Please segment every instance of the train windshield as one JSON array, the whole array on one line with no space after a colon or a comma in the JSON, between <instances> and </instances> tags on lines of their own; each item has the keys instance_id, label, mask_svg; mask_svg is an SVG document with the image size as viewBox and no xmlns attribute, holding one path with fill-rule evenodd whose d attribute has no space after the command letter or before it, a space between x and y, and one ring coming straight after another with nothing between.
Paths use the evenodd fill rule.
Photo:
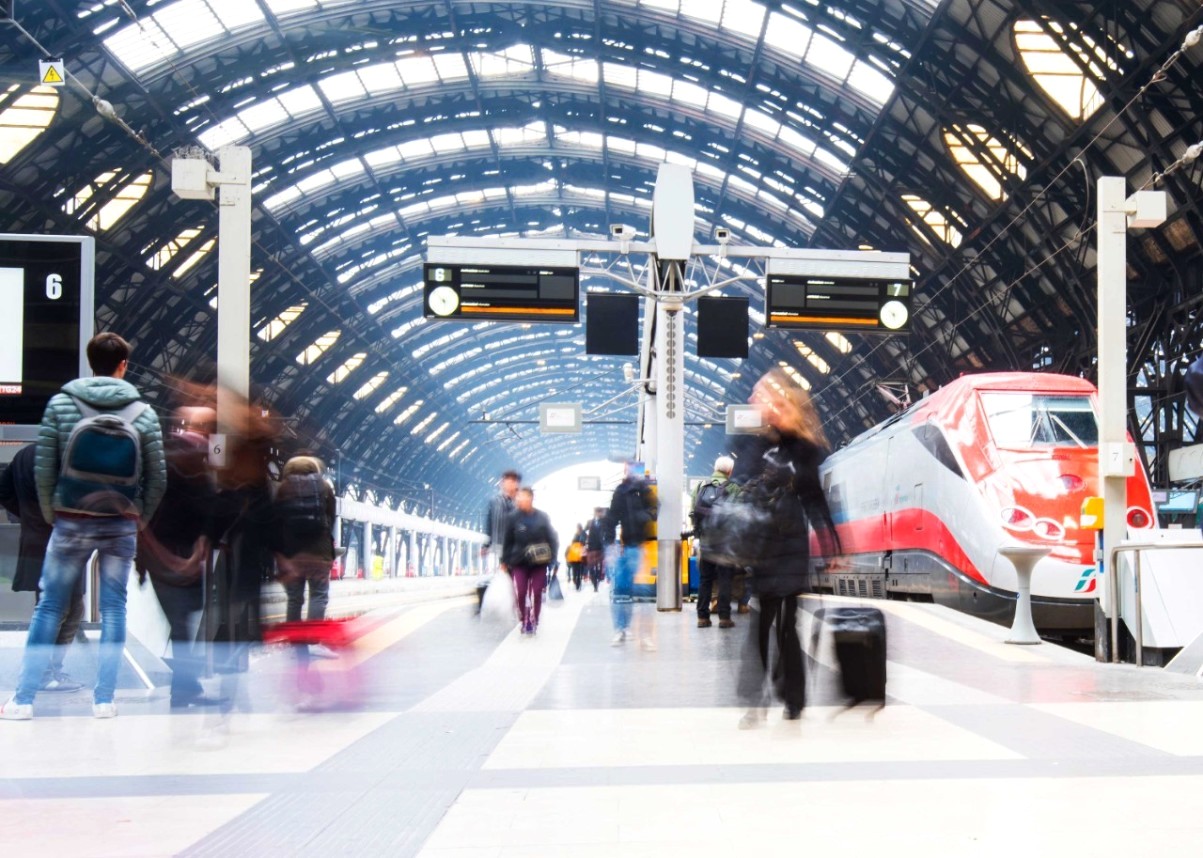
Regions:
<instances>
[{"instance_id":1,"label":"train windshield","mask_svg":"<svg viewBox=\"0 0 1203 858\"><path fill-rule=\"evenodd\" d=\"M1017 449L1044 447L1095 447L1098 443L1098 432L1096 419L1089 396L1038 394L1003 392L981 392L980 397L992 435L999 447Z\"/></svg>"}]
</instances>

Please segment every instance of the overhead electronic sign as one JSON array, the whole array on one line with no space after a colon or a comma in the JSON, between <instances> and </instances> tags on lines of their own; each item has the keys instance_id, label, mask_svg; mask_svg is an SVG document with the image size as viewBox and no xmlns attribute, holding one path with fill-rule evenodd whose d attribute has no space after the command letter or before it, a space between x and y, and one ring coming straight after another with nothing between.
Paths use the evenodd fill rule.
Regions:
<instances>
[{"instance_id":1,"label":"overhead electronic sign","mask_svg":"<svg viewBox=\"0 0 1203 858\"><path fill-rule=\"evenodd\" d=\"M832 277L769 272L766 279L766 319L769 327L831 331L847 331L867 333L909 333L911 317L911 280L903 278L876 278Z\"/></svg>"},{"instance_id":2,"label":"overhead electronic sign","mask_svg":"<svg viewBox=\"0 0 1203 858\"><path fill-rule=\"evenodd\" d=\"M0 421L0 439L23 439L18 427L36 427L40 422L47 402L66 382L88 374L85 347L93 332L94 241L91 237L0 235Z\"/></svg>"},{"instance_id":3,"label":"overhead electronic sign","mask_svg":"<svg viewBox=\"0 0 1203 858\"><path fill-rule=\"evenodd\" d=\"M579 319L579 268L535 265L526 266L467 263L429 263L424 264L424 314L426 318L471 321L493 320L500 321L576 323Z\"/></svg>"}]
</instances>

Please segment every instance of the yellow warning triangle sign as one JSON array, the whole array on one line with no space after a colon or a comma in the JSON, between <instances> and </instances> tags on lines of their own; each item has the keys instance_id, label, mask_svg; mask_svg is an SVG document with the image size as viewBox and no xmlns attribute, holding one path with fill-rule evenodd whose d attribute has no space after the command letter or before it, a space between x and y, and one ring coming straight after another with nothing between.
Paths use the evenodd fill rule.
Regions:
<instances>
[{"instance_id":1,"label":"yellow warning triangle sign","mask_svg":"<svg viewBox=\"0 0 1203 858\"><path fill-rule=\"evenodd\" d=\"M52 85L65 83L63 78L55 65L49 65L47 68L42 80L42 84Z\"/></svg>"}]
</instances>

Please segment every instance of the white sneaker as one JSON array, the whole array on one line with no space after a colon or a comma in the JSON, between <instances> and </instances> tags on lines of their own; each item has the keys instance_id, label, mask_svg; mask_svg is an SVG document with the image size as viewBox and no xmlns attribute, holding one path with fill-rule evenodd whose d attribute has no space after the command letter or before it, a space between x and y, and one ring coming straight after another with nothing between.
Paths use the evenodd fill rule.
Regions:
<instances>
[{"instance_id":1,"label":"white sneaker","mask_svg":"<svg viewBox=\"0 0 1203 858\"><path fill-rule=\"evenodd\" d=\"M94 718L101 719L107 719L116 717L118 713L114 702L100 703L94 702L92 708Z\"/></svg>"},{"instance_id":2,"label":"white sneaker","mask_svg":"<svg viewBox=\"0 0 1203 858\"><path fill-rule=\"evenodd\" d=\"M21 720L31 720L33 717L33 709L32 704L17 704L14 697L0 707L0 719L16 721Z\"/></svg>"},{"instance_id":3,"label":"white sneaker","mask_svg":"<svg viewBox=\"0 0 1203 858\"><path fill-rule=\"evenodd\" d=\"M624 629L620 631L616 632L611 642L611 646L619 646L626 640L626 633Z\"/></svg>"},{"instance_id":4,"label":"white sneaker","mask_svg":"<svg viewBox=\"0 0 1203 858\"><path fill-rule=\"evenodd\" d=\"M309 645L309 654L312 658L325 659L336 659L340 658L339 653L322 644Z\"/></svg>"},{"instance_id":5,"label":"white sneaker","mask_svg":"<svg viewBox=\"0 0 1203 858\"><path fill-rule=\"evenodd\" d=\"M658 649L653 639L649 637L644 637L641 642L641 646L644 651L654 652Z\"/></svg>"},{"instance_id":6,"label":"white sneaker","mask_svg":"<svg viewBox=\"0 0 1203 858\"><path fill-rule=\"evenodd\" d=\"M767 719L767 707L750 707L739 721L738 726L740 730L758 729L766 723Z\"/></svg>"}]
</instances>

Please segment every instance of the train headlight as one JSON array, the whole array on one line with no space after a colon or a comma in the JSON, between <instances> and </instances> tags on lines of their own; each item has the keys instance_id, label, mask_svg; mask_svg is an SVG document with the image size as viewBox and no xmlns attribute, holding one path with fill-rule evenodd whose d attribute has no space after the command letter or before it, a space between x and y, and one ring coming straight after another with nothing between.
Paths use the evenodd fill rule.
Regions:
<instances>
[{"instance_id":1,"label":"train headlight","mask_svg":"<svg viewBox=\"0 0 1203 858\"><path fill-rule=\"evenodd\" d=\"M1077 475L1069 474L1065 474L1060 477L1063 487L1068 491L1072 492L1081 490L1085 484L1083 479Z\"/></svg>"},{"instance_id":2,"label":"train headlight","mask_svg":"<svg viewBox=\"0 0 1203 858\"><path fill-rule=\"evenodd\" d=\"M1034 515L1028 510L1019 506L1011 506L1004 508L1001 512L1001 518L1004 526L1014 530L1025 531L1032 529L1036 520Z\"/></svg>"},{"instance_id":3,"label":"train headlight","mask_svg":"<svg viewBox=\"0 0 1203 858\"><path fill-rule=\"evenodd\" d=\"M1063 539L1065 535L1064 527L1059 523L1051 519L1043 518L1038 520L1034 523L1033 532L1039 537L1053 541L1059 541Z\"/></svg>"},{"instance_id":4,"label":"train headlight","mask_svg":"<svg viewBox=\"0 0 1203 858\"><path fill-rule=\"evenodd\" d=\"M1145 511L1136 507L1130 507L1127 512L1127 520L1128 526L1134 529L1143 529L1148 528L1153 524L1150 515Z\"/></svg>"}]
</instances>

